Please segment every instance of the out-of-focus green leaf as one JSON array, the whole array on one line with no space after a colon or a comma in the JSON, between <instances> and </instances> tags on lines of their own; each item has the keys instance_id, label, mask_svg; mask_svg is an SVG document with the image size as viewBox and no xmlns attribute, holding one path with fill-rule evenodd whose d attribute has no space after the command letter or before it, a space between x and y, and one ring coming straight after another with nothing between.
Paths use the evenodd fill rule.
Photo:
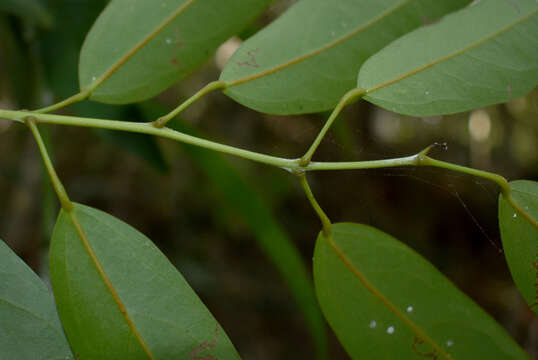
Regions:
<instances>
[{"instance_id":1,"label":"out-of-focus green leaf","mask_svg":"<svg viewBox=\"0 0 538 360\"><path fill-rule=\"evenodd\" d=\"M261 112L276 114L292 114L317 112L332 109L345 93L356 86L356 76L363 62L370 56L395 39L420 25L461 7L470 1L464 0L439 0L435 1L411 0L342 0L338 1L316 0L301 0L278 19L244 43L228 62L219 79L229 84L224 93L240 103Z\"/></svg>"},{"instance_id":2,"label":"out-of-focus green leaf","mask_svg":"<svg viewBox=\"0 0 538 360\"><path fill-rule=\"evenodd\" d=\"M395 112L417 116L429 116L459 112L509 100L523 95L538 85L538 39L538 2L531 0L508 1L504 0L475 1L468 7L446 17L435 24L418 29L395 41L366 61L358 75L358 87L368 90L366 100Z\"/></svg>"},{"instance_id":3,"label":"out-of-focus green leaf","mask_svg":"<svg viewBox=\"0 0 538 360\"><path fill-rule=\"evenodd\" d=\"M189 145L182 144L183 151L198 165L211 181L220 196L226 207L231 209L248 224L259 245L271 260L286 282L300 309L303 313L317 347L318 358L322 359L326 357L327 344L325 324L315 297L312 281L299 252L285 231L280 225L255 189L220 155L211 151ZM172 129L195 136L200 136L195 129L178 119L174 119L166 125ZM148 118L154 118L167 111L160 106L147 103L140 106Z\"/></svg>"},{"instance_id":4,"label":"out-of-focus green leaf","mask_svg":"<svg viewBox=\"0 0 538 360\"><path fill-rule=\"evenodd\" d=\"M0 75L2 78L2 85L7 85L8 95L16 104L19 108L32 108L37 105L39 88L38 75L38 67L35 56L30 44L23 38L17 29L17 26L6 17L0 13L0 56L2 59L2 68L0 68Z\"/></svg>"},{"instance_id":5,"label":"out-of-focus green leaf","mask_svg":"<svg viewBox=\"0 0 538 360\"><path fill-rule=\"evenodd\" d=\"M2 0L0 3L0 13L4 12L6 13L15 15L27 20L34 22L40 25L45 27L49 27L52 23L52 16L42 4L39 0Z\"/></svg>"},{"instance_id":6,"label":"out-of-focus green leaf","mask_svg":"<svg viewBox=\"0 0 538 360\"><path fill-rule=\"evenodd\" d=\"M161 0L157 3L145 0L113 0L99 17L86 39L81 52L79 75L81 90L91 90L91 99L108 103L129 103L149 98L159 93L191 72L210 56L220 44L252 21L267 5L271 0Z\"/></svg>"},{"instance_id":7,"label":"out-of-focus green leaf","mask_svg":"<svg viewBox=\"0 0 538 360\"><path fill-rule=\"evenodd\" d=\"M98 15L109 1L107 0L79 0L75 1L55 0L42 0L50 11L55 20L53 27L47 31L39 32L39 48L43 62L43 68L48 84L52 90L56 99L62 99L70 96L78 91L78 55L85 37ZM88 108L75 103L71 108L77 112L81 109Z\"/></svg>"},{"instance_id":8,"label":"out-of-focus green leaf","mask_svg":"<svg viewBox=\"0 0 538 360\"><path fill-rule=\"evenodd\" d=\"M182 276L150 240L132 227L108 214L80 204L74 204L74 209L70 212L61 211L54 232L51 245L50 266L51 278L61 320L74 353L82 359L206 359L240 359L225 333Z\"/></svg>"},{"instance_id":9,"label":"out-of-focus green leaf","mask_svg":"<svg viewBox=\"0 0 538 360\"><path fill-rule=\"evenodd\" d=\"M145 135L136 133L114 131L98 129L93 130L101 139L117 146L130 153L143 159L156 170L162 172L168 171L168 165L155 137ZM125 119L129 121L140 121L143 116L138 109L134 105L117 107L117 106L112 107L104 104L91 103L91 105L97 105L100 107L110 107L110 110L116 113L116 117L111 118ZM105 114L104 118L108 118Z\"/></svg>"},{"instance_id":10,"label":"out-of-focus green leaf","mask_svg":"<svg viewBox=\"0 0 538 360\"><path fill-rule=\"evenodd\" d=\"M526 213L522 214L500 194L499 198L499 221L504 252L511 273L515 283L532 310L538 313L538 195L538 182L519 180L510 183L511 191L511 197L515 204Z\"/></svg>"},{"instance_id":11,"label":"out-of-focus green leaf","mask_svg":"<svg viewBox=\"0 0 538 360\"><path fill-rule=\"evenodd\" d=\"M23 359L31 360L67 360L73 358L59 320L52 295L40 279L1 239L0 242L0 359L13 360Z\"/></svg>"},{"instance_id":12,"label":"out-of-focus green leaf","mask_svg":"<svg viewBox=\"0 0 538 360\"><path fill-rule=\"evenodd\" d=\"M365 225L346 223L332 225L331 236L325 237L322 233L318 236L314 258L314 277L318 298L324 314L350 356L354 359L421 359L425 358L442 360L457 359L529 359L526 355L495 321L453 285L428 262L407 246L381 231Z\"/></svg>"}]
</instances>

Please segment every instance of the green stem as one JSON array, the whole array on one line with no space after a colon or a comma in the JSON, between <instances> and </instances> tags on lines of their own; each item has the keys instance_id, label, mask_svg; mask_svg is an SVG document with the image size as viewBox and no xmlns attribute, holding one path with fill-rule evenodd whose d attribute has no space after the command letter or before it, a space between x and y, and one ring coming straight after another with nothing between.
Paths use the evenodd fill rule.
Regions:
<instances>
[{"instance_id":1,"label":"green stem","mask_svg":"<svg viewBox=\"0 0 538 360\"><path fill-rule=\"evenodd\" d=\"M254 152L218 143L192 136L167 128L156 128L150 123L138 123L122 121L107 120L48 114L42 114L25 111L0 110L0 117L11 120L24 123L25 117L32 117L34 122L87 127L101 128L105 129L141 133L163 137L231 155L282 168L291 172L300 172L313 171L367 169L409 166L429 166L442 168L488 179L498 184L504 196L510 200L510 188L506 179L500 175L433 159L426 155L433 146L429 147L415 155L405 157L381 160L348 162L310 162L305 166L301 165L299 159L288 159Z\"/></svg>"},{"instance_id":2,"label":"green stem","mask_svg":"<svg viewBox=\"0 0 538 360\"><path fill-rule=\"evenodd\" d=\"M301 157L300 164L302 166L307 166L310 162L312 157L323 139L333 123L344 107L352 101L356 99L365 95L365 89L356 88L347 92L341 99L329 117L324 126L308 150L302 158Z\"/></svg>"},{"instance_id":3,"label":"green stem","mask_svg":"<svg viewBox=\"0 0 538 360\"><path fill-rule=\"evenodd\" d=\"M419 159L418 158L419 164L416 165L429 166L443 168L458 172L464 173L475 176L484 178L494 182L498 184L501 189L502 194L506 197L510 197L510 192L511 190L508 182L505 178L500 175L488 172L467 167L433 159L427 156L423 155L424 156L418 155Z\"/></svg>"},{"instance_id":4,"label":"green stem","mask_svg":"<svg viewBox=\"0 0 538 360\"><path fill-rule=\"evenodd\" d=\"M226 83L221 81L213 81L204 87L172 111L166 115L159 118L152 123L156 128L161 128L165 126L167 122L176 116L186 108L199 99L210 92L218 89L226 87Z\"/></svg>"},{"instance_id":5,"label":"green stem","mask_svg":"<svg viewBox=\"0 0 538 360\"><path fill-rule=\"evenodd\" d=\"M74 208L62 183L61 182L53 166L47 151L46 147L37 127L35 122L35 118L31 116L28 116L24 119L26 124L30 129L34 136L38 146L44 162L45 166L63 209L69 212Z\"/></svg>"},{"instance_id":6,"label":"green stem","mask_svg":"<svg viewBox=\"0 0 538 360\"><path fill-rule=\"evenodd\" d=\"M36 122L75 126L99 128L113 130L148 134L162 137L182 142L227 154L274 166L289 169L299 168L297 159L287 159L263 154L226 145L189 135L167 128L155 128L152 123L139 123L124 121L107 120L50 114L41 114L24 111L20 111L0 110L0 118L5 118L20 121L28 116L32 116Z\"/></svg>"},{"instance_id":7,"label":"green stem","mask_svg":"<svg viewBox=\"0 0 538 360\"><path fill-rule=\"evenodd\" d=\"M331 225L332 225L330 220L321 207L315 198L308 183L305 172L298 174L299 179L304 191L314 210L320 219L323 228L323 232L326 237L329 237L331 232Z\"/></svg>"},{"instance_id":8,"label":"green stem","mask_svg":"<svg viewBox=\"0 0 538 360\"><path fill-rule=\"evenodd\" d=\"M37 113L42 113L42 114L51 112L64 107L80 101L84 100L88 97L90 93L87 91L83 91L70 97L62 101L47 107L35 110L34 112Z\"/></svg>"}]
</instances>

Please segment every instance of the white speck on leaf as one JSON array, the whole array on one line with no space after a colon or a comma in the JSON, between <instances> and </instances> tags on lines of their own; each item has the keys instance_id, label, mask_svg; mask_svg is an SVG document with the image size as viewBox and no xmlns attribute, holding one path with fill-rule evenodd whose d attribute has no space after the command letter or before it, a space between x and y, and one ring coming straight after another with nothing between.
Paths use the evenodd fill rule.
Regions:
<instances>
[{"instance_id":1,"label":"white speck on leaf","mask_svg":"<svg viewBox=\"0 0 538 360\"><path fill-rule=\"evenodd\" d=\"M429 91L425 91L425 95L429 95L431 93Z\"/></svg>"},{"instance_id":2,"label":"white speck on leaf","mask_svg":"<svg viewBox=\"0 0 538 360\"><path fill-rule=\"evenodd\" d=\"M446 343L447 347L449 347L453 346L454 343L453 340L447 340Z\"/></svg>"},{"instance_id":3,"label":"white speck on leaf","mask_svg":"<svg viewBox=\"0 0 538 360\"><path fill-rule=\"evenodd\" d=\"M96 81L97 80L96 76L92 76L92 81Z\"/></svg>"},{"instance_id":4,"label":"white speck on leaf","mask_svg":"<svg viewBox=\"0 0 538 360\"><path fill-rule=\"evenodd\" d=\"M388 335L389 334L393 334L395 330L394 326L389 326L386 331Z\"/></svg>"},{"instance_id":5,"label":"white speck on leaf","mask_svg":"<svg viewBox=\"0 0 538 360\"><path fill-rule=\"evenodd\" d=\"M408 306L406 310L409 314L410 313L414 310L413 306Z\"/></svg>"},{"instance_id":6,"label":"white speck on leaf","mask_svg":"<svg viewBox=\"0 0 538 360\"><path fill-rule=\"evenodd\" d=\"M513 215L513 218L517 218L517 214L515 212Z\"/></svg>"},{"instance_id":7,"label":"white speck on leaf","mask_svg":"<svg viewBox=\"0 0 538 360\"><path fill-rule=\"evenodd\" d=\"M374 320L370 322L369 327L373 329L374 328L378 325L377 324L375 320Z\"/></svg>"}]
</instances>

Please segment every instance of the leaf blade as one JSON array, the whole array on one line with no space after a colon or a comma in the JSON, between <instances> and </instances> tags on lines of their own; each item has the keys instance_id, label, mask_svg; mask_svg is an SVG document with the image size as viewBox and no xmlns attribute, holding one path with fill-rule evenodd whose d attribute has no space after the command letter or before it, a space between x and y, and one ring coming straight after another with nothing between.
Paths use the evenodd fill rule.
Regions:
<instances>
[{"instance_id":1,"label":"leaf blade","mask_svg":"<svg viewBox=\"0 0 538 360\"><path fill-rule=\"evenodd\" d=\"M75 208L71 214L61 211L54 233L51 248L51 277L61 319L67 331L69 341L76 353L89 358L114 359L121 358L148 359L186 358L196 351L216 355L224 359L239 359L238 355L221 328L180 274L149 239L128 225L105 213L79 204L74 204ZM89 253L77 228L78 222L91 249ZM100 274L99 265L109 282Z\"/></svg>"},{"instance_id":2,"label":"leaf blade","mask_svg":"<svg viewBox=\"0 0 538 360\"><path fill-rule=\"evenodd\" d=\"M337 3L320 0L303 0L295 5L273 23L245 42L228 62L219 79L227 83L224 93L244 105L262 112L277 114L293 114L331 110L345 93L355 87L357 71L366 59L394 39L419 26L427 19L435 18L462 6L468 1L438 1L434 3L404 0L368 1L345 0ZM305 28L311 29L306 34Z\"/></svg>"},{"instance_id":3,"label":"leaf blade","mask_svg":"<svg viewBox=\"0 0 538 360\"><path fill-rule=\"evenodd\" d=\"M0 284L0 319L0 357L7 359L69 359L73 358L66 339L50 292L40 278L0 239Z\"/></svg>"},{"instance_id":4,"label":"leaf blade","mask_svg":"<svg viewBox=\"0 0 538 360\"><path fill-rule=\"evenodd\" d=\"M346 349L353 359L367 357L373 359L392 358L396 353L400 359L414 359L424 357L443 359L471 359L489 354L495 358L526 359L526 355L489 316L458 290L430 264L408 247L378 230L364 225L342 223L331 226L332 240L328 240L321 233L317 240L314 261L314 277L319 301L328 320Z\"/></svg>"},{"instance_id":5,"label":"leaf blade","mask_svg":"<svg viewBox=\"0 0 538 360\"><path fill-rule=\"evenodd\" d=\"M179 144L187 155L208 177L217 191L221 201L226 208L236 213L250 228L257 242L281 274L304 317L311 334L316 344L318 358L323 359L328 351L326 328L324 320L316 300L311 277L303 261L299 251L290 238L288 233L282 227L260 195L240 173L220 155L212 151L185 144ZM198 132L179 118L175 118L166 125L170 128L191 135L201 137ZM150 104L141 104L141 108L148 118L153 118L166 111Z\"/></svg>"},{"instance_id":6,"label":"leaf blade","mask_svg":"<svg viewBox=\"0 0 538 360\"><path fill-rule=\"evenodd\" d=\"M499 222L504 252L511 273L515 283L527 303L533 311L538 312L538 289L536 285L538 282L538 228L536 224L538 221L538 183L530 181L520 180L510 182L511 196L516 204L534 220L534 225L524 216L518 210L514 208L510 201L506 200L503 195L499 195Z\"/></svg>"},{"instance_id":7,"label":"leaf blade","mask_svg":"<svg viewBox=\"0 0 538 360\"><path fill-rule=\"evenodd\" d=\"M154 3L141 0L113 0L97 20L87 37L82 49L79 71L79 79L81 91L90 91L90 98L97 101L112 103L126 103L138 101L152 97L187 75L209 57L219 44L238 31L264 9L271 0L228 1L224 3L216 0L203 1L193 0L163 0L158 7Z\"/></svg>"},{"instance_id":8,"label":"leaf blade","mask_svg":"<svg viewBox=\"0 0 538 360\"><path fill-rule=\"evenodd\" d=\"M464 9L448 15L436 24L418 29L393 42L365 62L358 75L358 86L367 89L366 100L391 111L413 116L429 116L454 113L505 101L524 95L538 84L538 66L535 60L538 55L538 42L527 36L538 31L538 4L530 0L524 0L517 3L495 0L474 3Z\"/></svg>"}]
</instances>

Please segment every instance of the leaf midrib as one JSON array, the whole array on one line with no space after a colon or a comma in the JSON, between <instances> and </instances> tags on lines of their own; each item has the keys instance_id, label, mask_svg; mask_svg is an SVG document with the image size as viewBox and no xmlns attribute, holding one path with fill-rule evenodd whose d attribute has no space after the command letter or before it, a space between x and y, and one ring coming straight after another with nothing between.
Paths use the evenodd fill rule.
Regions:
<instances>
[{"instance_id":1,"label":"leaf midrib","mask_svg":"<svg viewBox=\"0 0 538 360\"><path fill-rule=\"evenodd\" d=\"M102 75L93 83L85 89L82 89L83 92L90 94L107 79L133 56L150 41L156 36L168 25L178 16L185 10L194 3L195 0L187 0L182 4L167 18L150 33L139 42L130 50L122 57L115 63Z\"/></svg>"},{"instance_id":2,"label":"leaf midrib","mask_svg":"<svg viewBox=\"0 0 538 360\"><path fill-rule=\"evenodd\" d=\"M354 30L331 42L310 52L278 65L256 74L252 75L232 81L226 83L227 88L258 79L272 74L306 60L334 47L365 30L402 7L412 0L405 0L386 10L370 21Z\"/></svg>"},{"instance_id":3,"label":"leaf midrib","mask_svg":"<svg viewBox=\"0 0 538 360\"><path fill-rule=\"evenodd\" d=\"M96 270L110 293L120 312L142 348L150 360L154 360L155 358L140 334L133 321L130 317L126 309L126 308L103 268L91 246L85 234L75 213L78 210L75 208L67 212L67 213L72 222L79 237Z\"/></svg>"},{"instance_id":4,"label":"leaf midrib","mask_svg":"<svg viewBox=\"0 0 538 360\"><path fill-rule=\"evenodd\" d=\"M327 237L325 237L336 254L344 264L352 273L366 288L366 289L402 321L411 328L411 330L423 340L428 343L443 357L448 360L454 359L447 353L432 339L426 335L425 331L407 317L394 305L375 287L367 279L353 264L336 244L334 241L332 234Z\"/></svg>"},{"instance_id":5,"label":"leaf midrib","mask_svg":"<svg viewBox=\"0 0 538 360\"><path fill-rule=\"evenodd\" d=\"M381 89L403 80L411 76L428 69L429 68L462 54L473 49L494 38L508 31L514 27L527 20L538 12L538 8L522 17L513 23L491 34L480 40L450 54L412 70L395 78L382 83L366 90L367 95Z\"/></svg>"}]
</instances>

